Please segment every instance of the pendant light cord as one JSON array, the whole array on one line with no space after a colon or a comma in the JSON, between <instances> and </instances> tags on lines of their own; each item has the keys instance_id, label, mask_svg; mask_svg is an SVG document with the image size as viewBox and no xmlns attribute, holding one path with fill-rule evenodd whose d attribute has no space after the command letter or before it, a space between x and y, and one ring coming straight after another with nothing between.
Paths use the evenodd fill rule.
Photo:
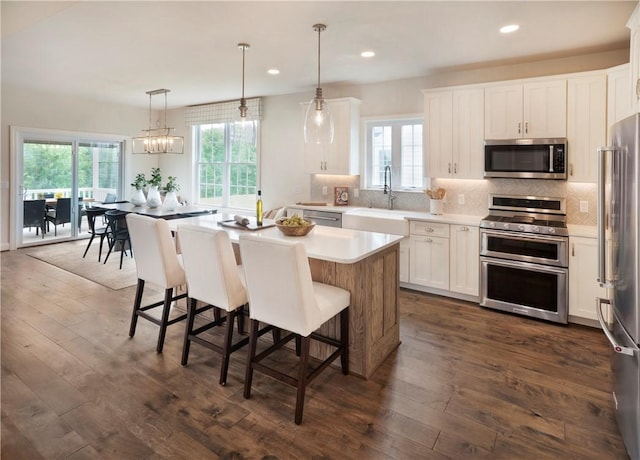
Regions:
<instances>
[{"instance_id":1,"label":"pendant light cord","mask_svg":"<svg viewBox=\"0 0 640 460\"><path fill-rule=\"evenodd\" d=\"M317 75L318 73L317 82L318 80L317 87L318 88L320 88L320 61L321 51L320 44L321 40L320 36L322 29L323 31L324 26L320 25L315 26L318 32L318 70Z\"/></svg>"}]
</instances>

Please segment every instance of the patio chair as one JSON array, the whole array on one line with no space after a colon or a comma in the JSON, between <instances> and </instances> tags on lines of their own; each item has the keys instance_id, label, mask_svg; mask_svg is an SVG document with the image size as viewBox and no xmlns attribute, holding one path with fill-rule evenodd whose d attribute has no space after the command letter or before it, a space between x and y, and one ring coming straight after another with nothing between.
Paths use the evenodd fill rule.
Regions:
<instances>
[{"instance_id":1,"label":"patio chair","mask_svg":"<svg viewBox=\"0 0 640 460\"><path fill-rule=\"evenodd\" d=\"M38 231L40 230L43 238L45 233L45 199L41 200L25 200L23 203L23 228L27 228L36 227L36 236L38 235Z\"/></svg>"}]
</instances>

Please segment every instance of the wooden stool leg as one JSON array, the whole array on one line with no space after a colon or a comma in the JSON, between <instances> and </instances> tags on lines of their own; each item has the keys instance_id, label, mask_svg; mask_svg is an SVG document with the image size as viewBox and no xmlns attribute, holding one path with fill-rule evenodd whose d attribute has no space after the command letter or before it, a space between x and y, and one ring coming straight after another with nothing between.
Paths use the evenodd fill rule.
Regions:
<instances>
[{"instance_id":1,"label":"wooden stool leg","mask_svg":"<svg viewBox=\"0 0 640 460\"><path fill-rule=\"evenodd\" d=\"M140 308L144 289L145 281L141 279L138 279L135 298L134 303L133 311L130 326L129 337L133 337L135 334L138 316L138 311Z\"/></svg>"},{"instance_id":2,"label":"wooden stool leg","mask_svg":"<svg viewBox=\"0 0 640 460\"><path fill-rule=\"evenodd\" d=\"M308 368L310 337L308 336L301 339L301 355L299 373L297 385L297 393L295 413L295 423L299 425L302 420L304 402L306 387L306 383Z\"/></svg>"},{"instance_id":3,"label":"wooden stool leg","mask_svg":"<svg viewBox=\"0 0 640 460\"><path fill-rule=\"evenodd\" d=\"M191 298L188 303L187 312L187 319L186 323L184 339L183 344L183 349L181 363L182 366L186 366L188 362L188 357L190 349L190 345L191 341L189 337L193 331L193 327L196 314L195 312L197 304L197 299Z\"/></svg>"},{"instance_id":4,"label":"wooden stool leg","mask_svg":"<svg viewBox=\"0 0 640 460\"><path fill-rule=\"evenodd\" d=\"M348 375L349 371L349 306L340 312L340 334L342 350L341 355L341 365L343 375Z\"/></svg>"},{"instance_id":5,"label":"wooden stool leg","mask_svg":"<svg viewBox=\"0 0 640 460\"><path fill-rule=\"evenodd\" d=\"M225 386L226 382L229 364L230 350L231 349L233 332L234 322L236 315L236 311L232 310L227 313L225 338L222 353L222 358L220 374L219 384Z\"/></svg>"},{"instance_id":6,"label":"wooden stool leg","mask_svg":"<svg viewBox=\"0 0 640 460\"><path fill-rule=\"evenodd\" d=\"M249 399L250 397L252 380L253 372L253 361L255 357L256 353L258 335L258 331L259 323L257 320L250 320L250 328L249 349L246 364L245 380L244 393L243 392L244 398Z\"/></svg>"},{"instance_id":7,"label":"wooden stool leg","mask_svg":"<svg viewBox=\"0 0 640 460\"><path fill-rule=\"evenodd\" d=\"M172 297L173 297L173 288L169 288L165 290L165 296L159 335L156 349L157 353L162 353L165 338Z\"/></svg>"}]
</instances>

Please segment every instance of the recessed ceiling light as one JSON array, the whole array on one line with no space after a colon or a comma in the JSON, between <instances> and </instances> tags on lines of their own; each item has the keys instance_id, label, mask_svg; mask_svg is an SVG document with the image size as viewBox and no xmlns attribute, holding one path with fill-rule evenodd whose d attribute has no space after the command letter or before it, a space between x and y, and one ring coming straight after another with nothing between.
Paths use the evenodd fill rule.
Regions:
<instances>
[{"instance_id":1,"label":"recessed ceiling light","mask_svg":"<svg viewBox=\"0 0 640 460\"><path fill-rule=\"evenodd\" d=\"M504 34L512 33L518 30L519 29L519 25L515 24L510 24L512 25L507 25L500 28L500 32Z\"/></svg>"},{"instance_id":2,"label":"recessed ceiling light","mask_svg":"<svg viewBox=\"0 0 640 460\"><path fill-rule=\"evenodd\" d=\"M271 75L277 75L281 72L277 69L273 68L269 69L268 69L267 73Z\"/></svg>"},{"instance_id":3,"label":"recessed ceiling light","mask_svg":"<svg viewBox=\"0 0 640 460\"><path fill-rule=\"evenodd\" d=\"M371 51L365 51L361 53L361 57L366 58L370 58L375 56L375 52Z\"/></svg>"}]
</instances>

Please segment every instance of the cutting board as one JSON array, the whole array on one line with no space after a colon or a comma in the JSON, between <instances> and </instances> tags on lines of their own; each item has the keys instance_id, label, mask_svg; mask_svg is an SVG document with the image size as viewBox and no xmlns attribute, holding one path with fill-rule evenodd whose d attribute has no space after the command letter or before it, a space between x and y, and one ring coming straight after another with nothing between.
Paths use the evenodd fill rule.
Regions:
<instances>
[{"instance_id":1,"label":"cutting board","mask_svg":"<svg viewBox=\"0 0 640 460\"><path fill-rule=\"evenodd\" d=\"M230 220L220 221L219 224L224 227L237 229L240 230L254 231L272 227L276 226L275 225L275 220L265 219L264 218L262 226L258 226L254 221L250 222L249 224L245 226L241 225L234 220Z\"/></svg>"}]
</instances>

